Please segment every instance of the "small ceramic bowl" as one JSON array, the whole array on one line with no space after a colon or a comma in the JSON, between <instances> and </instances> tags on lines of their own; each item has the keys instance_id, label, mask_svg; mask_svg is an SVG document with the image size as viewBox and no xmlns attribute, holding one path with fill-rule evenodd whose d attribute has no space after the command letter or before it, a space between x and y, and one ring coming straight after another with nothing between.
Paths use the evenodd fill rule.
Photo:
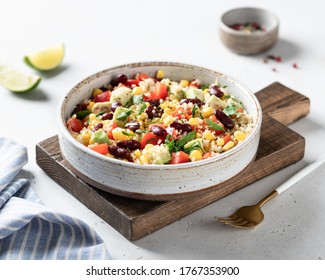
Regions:
<instances>
[{"instance_id":1,"label":"small ceramic bowl","mask_svg":"<svg viewBox=\"0 0 325 280\"><path fill-rule=\"evenodd\" d=\"M222 73L200 67L178 63L166 62L145 62L119 66L99 72L83 80L73 88L62 100L59 105L59 125L60 129L59 140L61 151L70 168L81 178L92 185L105 191L128 197L147 200L173 200L198 194L206 189L211 188L235 176L245 168L254 160L259 143L262 114L260 104L253 93L239 81ZM93 89L109 82L120 73L133 78L137 73L144 72L151 76L155 75L158 69L164 71L166 77L176 81L185 80L200 79L203 84L211 84L218 78L220 84L228 87L230 93L242 101L248 113L252 115L254 126L251 133L246 137L244 141L230 150L215 157L193 162L171 165L143 165L103 156L82 145L71 136L66 126L66 120L70 117L73 110L78 103L90 97Z\"/></svg>"},{"instance_id":2,"label":"small ceramic bowl","mask_svg":"<svg viewBox=\"0 0 325 280\"><path fill-rule=\"evenodd\" d=\"M274 46L278 39L279 21L276 15L269 11L258 8L245 7L243 8L238 8L228 11L221 16L219 27L219 31L221 40L224 44L227 47L233 52L246 55L264 52ZM257 25L259 30L251 28L245 28L243 32L241 27L248 24L253 24L253 27Z\"/></svg>"}]
</instances>

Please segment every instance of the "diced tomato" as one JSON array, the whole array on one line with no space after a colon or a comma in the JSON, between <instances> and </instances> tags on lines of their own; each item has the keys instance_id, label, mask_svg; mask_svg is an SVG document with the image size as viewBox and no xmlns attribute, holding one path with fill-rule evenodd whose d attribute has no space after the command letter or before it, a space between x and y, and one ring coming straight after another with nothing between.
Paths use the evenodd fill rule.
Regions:
<instances>
[{"instance_id":1,"label":"diced tomato","mask_svg":"<svg viewBox=\"0 0 325 280\"><path fill-rule=\"evenodd\" d=\"M108 152L108 145L107 143L103 143L101 144L100 144L90 147L90 149L101 154L106 155Z\"/></svg>"},{"instance_id":2,"label":"diced tomato","mask_svg":"<svg viewBox=\"0 0 325 280\"><path fill-rule=\"evenodd\" d=\"M230 134L226 134L223 138L224 142L224 145L230 141L231 139L231 138Z\"/></svg>"},{"instance_id":3,"label":"diced tomato","mask_svg":"<svg viewBox=\"0 0 325 280\"><path fill-rule=\"evenodd\" d=\"M175 111L171 114L173 117L177 117L179 120L182 119L189 119L192 115L192 109L188 108L187 109L182 106L177 106L179 107L176 107Z\"/></svg>"},{"instance_id":4,"label":"diced tomato","mask_svg":"<svg viewBox=\"0 0 325 280\"><path fill-rule=\"evenodd\" d=\"M185 152L181 151L174 153L172 153L172 158L170 162L170 164L177 164L189 162L190 158L189 157Z\"/></svg>"},{"instance_id":5,"label":"diced tomato","mask_svg":"<svg viewBox=\"0 0 325 280\"><path fill-rule=\"evenodd\" d=\"M158 136L151 132L147 132L143 137L140 142L141 147L139 148L144 149L147 144L157 145L159 140L163 140L162 138Z\"/></svg>"},{"instance_id":6,"label":"diced tomato","mask_svg":"<svg viewBox=\"0 0 325 280\"><path fill-rule=\"evenodd\" d=\"M106 91L104 92L103 92L95 96L94 101L97 102L105 102L110 101L111 93L110 91Z\"/></svg>"},{"instance_id":7,"label":"diced tomato","mask_svg":"<svg viewBox=\"0 0 325 280\"><path fill-rule=\"evenodd\" d=\"M127 81L126 85L130 87L133 85L138 86L140 81L139 79L131 79L127 80Z\"/></svg>"},{"instance_id":8,"label":"diced tomato","mask_svg":"<svg viewBox=\"0 0 325 280\"><path fill-rule=\"evenodd\" d=\"M210 152L205 153L203 154L202 159L206 159L212 157L213 154Z\"/></svg>"},{"instance_id":9,"label":"diced tomato","mask_svg":"<svg viewBox=\"0 0 325 280\"><path fill-rule=\"evenodd\" d=\"M116 123L114 122L112 122L109 126L107 132L107 136L108 134L109 139L114 139L112 131L116 128L118 127Z\"/></svg>"},{"instance_id":10,"label":"diced tomato","mask_svg":"<svg viewBox=\"0 0 325 280\"><path fill-rule=\"evenodd\" d=\"M168 95L168 89L167 85L158 81L155 83L155 87L152 92L151 91L148 97L149 101L151 99L161 99L165 100Z\"/></svg>"},{"instance_id":11,"label":"diced tomato","mask_svg":"<svg viewBox=\"0 0 325 280\"><path fill-rule=\"evenodd\" d=\"M198 80L194 80L190 82L189 87L192 87L199 88L201 85Z\"/></svg>"},{"instance_id":12,"label":"diced tomato","mask_svg":"<svg viewBox=\"0 0 325 280\"><path fill-rule=\"evenodd\" d=\"M151 78L150 76L145 73L139 73L138 75L137 73L136 79L140 80L141 81L146 79Z\"/></svg>"},{"instance_id":13,"label":"diced tomato","mask_svg":"<svg viewBox=\"0 0 325 280\"><path fill-rule=\"evenodd\" d=\"M161 99L165 100L168 95L168 89L167 85L158 81L157 83L156 81L155 88L155 96L156 98L154 99Z\"/></svg>"},{"instance_id":14,"label":"diced tomato","mask_svg":"<svg viewBox=\"0 0 325 280\"><path fill-rule=\"evenodd\" d=\"M82 129L83 128L82 121L78 119L74 118L70 118L67 122L67 125L69 129L75 132L80 132Z\"/></svg>"}]
</instances>

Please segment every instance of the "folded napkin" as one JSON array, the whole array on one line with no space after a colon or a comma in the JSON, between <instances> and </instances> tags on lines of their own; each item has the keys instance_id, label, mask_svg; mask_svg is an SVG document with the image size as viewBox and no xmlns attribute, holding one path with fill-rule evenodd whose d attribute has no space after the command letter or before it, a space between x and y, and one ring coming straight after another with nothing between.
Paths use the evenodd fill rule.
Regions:
<instances>
[{"instance_id":1,"label":"folded napkin","mask_svg":"<svg viewBox=\"0 0 325 280\"><path fill-rule=\"evenodd\" d=\"M35 260L47 259L45 260L54 259L58 260L69 259L77 260L82 259L109 259L111 258L103 241L93 229L80 220L60 212L54 211L43 205L38 197L31 187L29 180L16 177L28 160L26 148L8 139L0 137L0 259L18 260L37 259Z\"/></svg>"}]
</instances>

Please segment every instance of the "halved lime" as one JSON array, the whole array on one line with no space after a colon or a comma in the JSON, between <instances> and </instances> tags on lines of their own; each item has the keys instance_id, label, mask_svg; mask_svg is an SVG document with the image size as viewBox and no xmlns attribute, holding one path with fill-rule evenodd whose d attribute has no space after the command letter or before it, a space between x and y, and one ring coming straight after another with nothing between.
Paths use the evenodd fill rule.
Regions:
<instances>
[{"instance_id":1,"label":"halved lime","mask_svg":"<svg viewBox=\"0 0 325 280\"><path fill-rule=\"evenodd\" d=\"M2 85L9 90L13 92L17 92L20 93L29 91L37 87L41 80L41 77L37 76L38 75L26 74L18 71L10 67L2 65L0 65L0 84Z\"/></svg>"},{"instance_id":2,"label":"halved lime","mask_svg":"<svg viewBox=\"0 0 325 280\"><path fill-rule=\"evenodd\" d=\"M47 71L52 70L58 67L61 63L64 57L65 49L63 44L62 44L55 46L27 55L23 58L24 62L29 66L37 70L42 71Z\"/></svg>"}]
</instances>

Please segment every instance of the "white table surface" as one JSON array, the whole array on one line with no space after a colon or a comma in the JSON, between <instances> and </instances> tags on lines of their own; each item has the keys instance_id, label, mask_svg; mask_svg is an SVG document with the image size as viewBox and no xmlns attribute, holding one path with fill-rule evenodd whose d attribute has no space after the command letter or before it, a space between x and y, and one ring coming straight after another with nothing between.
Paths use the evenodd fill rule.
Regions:
<instances>
[{"instance_id":1,"label":"white table surface","mask_svg":"<svg viewBox=\"0 0 325 280\"><path fill-rule=\"evenodd\" d=\"M214 217L228 215L239 206L255 202L324 152L325 126L325 34L324 0L281 1L238 0L216 1L195 0L181 1L174 0L160 1L139 0L135 1L0 1L0 62L8 64L24 71L35 72L23 64L22 57L29 52L63 42L67 48L63 66L57 71L42 74L43 80L36 91L24 94L14 94L0 87L0 135L10 138L28 147L29 162L24 169L25 175L31 179L33 187L47 206L80 218L93 227L105 241L114 259L312 259L325 259L325 197L324 168L318 170L263 207L266 221L254 230L243 230L227 227L217 222ZM37 166L35 158L35 144L58 133L56 112L59 100L80 80L100 70L122 64L139 61L177 61L206 67L229 74L239 79L255 92L276 81L306 95L311 101L310 115L289 126L306 138L306 152L303 160L280 171L167 226L136 242L130 242L54 182ZM218 35L218 20L223 11L239 6L254 6L269 9L278 15L280 22L279 43L266 54L280 55L284 60L280 63L263 63L264 54L253 56L239 56L227 50L222 44ZM293 69L292 63L298 63L299 69ZM276 67L278 72L272 71L272 67Z\"/></svg>"}]
</instances>

